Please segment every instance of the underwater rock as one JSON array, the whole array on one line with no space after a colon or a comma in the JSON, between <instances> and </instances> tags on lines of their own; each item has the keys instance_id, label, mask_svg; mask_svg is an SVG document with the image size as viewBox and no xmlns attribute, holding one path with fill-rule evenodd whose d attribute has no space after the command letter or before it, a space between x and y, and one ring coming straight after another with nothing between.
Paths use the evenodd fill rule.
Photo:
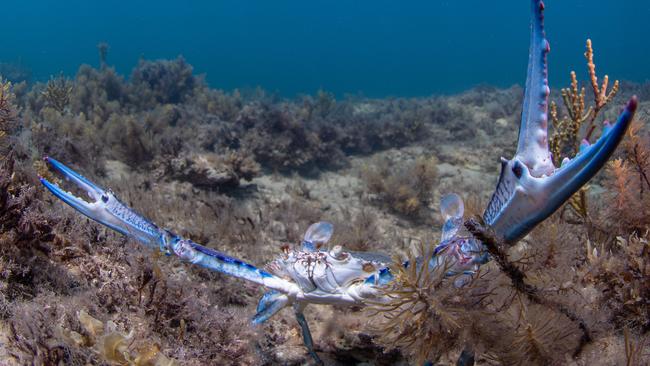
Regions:
<instances>
[{"instance_id":1,"label":"underwater rock","mask_svg":"<svg viewBox=\"0 0 650 366\"><path fill-rule=\"evenodd\" d=\"M173 179L191 183L197 187L212 189L232 189L238 187L241 179L249 181L259 174L260 168L258 164L252 159L235 153L231 153L224 155L219 155L212 153L194 153L163 161L157 170L158 177L167 176Z\"/></svg>"}]
</instances>

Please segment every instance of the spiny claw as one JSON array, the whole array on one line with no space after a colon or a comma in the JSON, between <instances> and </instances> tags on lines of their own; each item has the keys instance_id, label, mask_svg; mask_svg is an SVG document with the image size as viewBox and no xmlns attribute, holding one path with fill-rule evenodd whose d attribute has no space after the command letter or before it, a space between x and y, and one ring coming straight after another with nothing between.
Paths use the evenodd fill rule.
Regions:
<instances>
[{"instance_id":1,"label":"spiny claw","mask_svg":"<svg viewBox=\"0 0 650 366\"><path fill-rule=\"evenodd\" d=\"M89 202L69 192L62 189L57 185L48 181L47 179L41 177L40 180L44 186L50 190L54 195L85 215L91 218L94 212L104 190L56 160L48 157L44 157L44 161L49 164L64 176L67 181L71 181L81 189L85 191L89 197L94 201Z\"/></svg>"},{"instance_id":2,"label":"spiny claw","mask_svg":"<svg viewBox=\"0 0 650 366\"><path fill-rule=\"evenodd\" d=\"M157 245L160 234L158 227L133 211L121 202L110 190L106 190L95 184L53 158L46 157L43 159L56 170L63 175L66 180L71 182L84 191L92 201L90 202L76 196L44 178L40 178L43 185L57 197L87 217L125 235L132 235L137 239L151 246Z\"/></svg>"},{"instance_id":3,"label":"spiny claw","mask_svg":"<svg viewBox=\"0 0 650 366\"><path fill-rule=\"evenodd\" d=\"M62 174L67 179L65 180L70 180L86 192L88 196L96 201L100 199L105 190L74 171L56 160L47 156L42 159L47 163L48 163L54 168Z\"/></svg>"},{"instance_id":4,"label":"spiny claw","mask_svg":"<svg viewBox=\"0 0 650 366\"><path fill-rule=\"evenodd\" d=\"M600 139L592 145L586 141L581 144L579 154L573 159L563 159L560 169L554 166L548 147L548 101L549 91L547 69L547 55L550 50L549 44L545 37L543 18L544 3L540 0L531 0L532 19L531 24L531 42L524 100L516 154L512 160L502 159L502 169L496 189L483 215L484 221L491 226L499 237L507 242L513 243L527 234L536 225L554 212L595 175L611 155L623 137L633 117L637 104L636 96L632 98L614 126L605 125Z\"/></svg>"},{"instance_id":5,"label":"spiny claw","mask_svg":"<svg viewBox=\"0 0 650 366\"><path fill-rule=\"evenodd\" d=\"M548 81L548 69L547 56L550 51L550 45L545 36L543 11L544 3L540 0L531 0L531 7L532 17L531 22L530 45L528 67L517 149L515 156L530 168L532 175L537 176L550 173L554 169L548 146L547 130L548 120L548 97L550 93Z\"/></svg>"},{"instance_id":6,"label":"spiny claw","mask_svg":"<svg viewBox=\"0 0 650 366\"><path fill-rule=\"evenodd\" d=\"M524 236L536 225L549 216L563 204L598 172L610 157L624 136L634 116L637 106L637 100L634 96L629 102L614 125L604 129L600 138L593 144L583 143L578 155L572 159L564 159L561 167L553 170L550 174L537 177L531 174L531 168L516 157L509 161L504 160L502 164L502 171L497 188L484 215L484 220L490 225L501 238L508 242L513 242Z\"/></svg>"}]
</instances>

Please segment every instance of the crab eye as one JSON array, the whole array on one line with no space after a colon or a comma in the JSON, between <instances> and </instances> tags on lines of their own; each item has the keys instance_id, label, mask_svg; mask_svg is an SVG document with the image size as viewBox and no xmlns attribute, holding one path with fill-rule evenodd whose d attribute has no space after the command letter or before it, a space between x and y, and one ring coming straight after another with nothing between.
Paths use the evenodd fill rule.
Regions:
<instances>
[{"instance_id":1,"label":"crab eye","mask_svg":"<svg viewBox=\"0 0 650 366\"><path fill-rule=\"evenodd\" d=\"M102 202L107 203L109 199L108 195L104 194L101 197Z\"/></svg>"}]
</instances>

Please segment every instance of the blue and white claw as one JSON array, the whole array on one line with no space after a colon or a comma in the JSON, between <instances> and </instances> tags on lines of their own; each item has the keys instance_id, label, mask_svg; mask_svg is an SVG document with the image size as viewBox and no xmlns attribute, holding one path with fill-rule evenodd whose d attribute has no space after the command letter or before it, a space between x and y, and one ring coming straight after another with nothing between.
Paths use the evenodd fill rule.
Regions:
<instances>
[{"instance_id":1,"label":"blue and white claw","mask_svg":"<svg viewBox=\"0 0 650 366\"><path fill-rule=\"evenodd\" d=\"M261 324L265 322L274 315L292 302L286 294L273 290L270 291L266 292L260 300L257 307L256 314L253 318L252 323L256 325Z\"/></svg>"},{"instance_id":2,"label":"blue and white claw","mask_svg":"<svg viewBox=\"0 0 650 366\"><path fill-rule=\"evenodd\" d=\"M614 125L605 124L601 137L591 147L587 144L581 147L581 152L573 159L565 159L559 169L554 166L548 146L548 101L549 91L547 75L547 55L550 49L544 34L543 17L544 6L542 0L532 0L531 44L524 102L516 155L512 160L502 159L502 169L496 189L483 215L484 221L493 228L498 237L509 243L513 243L522 238L536 226L559 208L597 173L611 156L622 139L634 116L637 105L636 96L630 100Z\"/></svg>"},{"instance_id":3,"label":"blue and white claw","mask_svg":"<svg viewBox=\"0 0 650 366\"><path fill-rule=\"evenodd\" d=\"M78 197L44 178L40 178L43 185L57 197L84 215L122 234L132 237L152 249L158 249L168 255L174 254L183 260L194 264L263 285L273 290L294 295L299 291L296 285L245 262L183 238L168 230L161 229L156 225L131 209L119 200L114 193L95 184L53 158L46 157L45 160L67 180L73 183L80 189L86 192L91 201Z\"/></svg>"},{"instance_id":4,"label":"blue and white claw","mask_svg":"<svg viewBox=\"0 0 650 366\"><path fill-rule=\"evenodd\" d=\"M136 213L117 199L113 193L95 184L53 158L45 157L44 161L48 163L66 179L74 184L80 189L86 192L90 202L76 196L44 178L40 178L43 185L57 197L84 215L122 234L131 236L152 248L157 245L161 230L154 224Z\"/></svg>"}]
</instances>

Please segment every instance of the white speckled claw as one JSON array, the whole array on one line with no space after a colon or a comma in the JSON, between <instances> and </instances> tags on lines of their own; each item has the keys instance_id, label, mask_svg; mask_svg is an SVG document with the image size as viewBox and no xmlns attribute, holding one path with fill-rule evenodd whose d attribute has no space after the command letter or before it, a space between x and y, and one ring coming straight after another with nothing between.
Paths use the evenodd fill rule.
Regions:
<instances>
[{"instance_id":1,"label":"white speckled claw","mask_svg":"<svg viewBox=\"0 0 650 366\"><path fill-rule=\"evenodd\" d=\"M548 111L548 98L550 91L548 80L548 73L547 56L550 51L550 45L545 36L543 11L544 3L540 0L531 0L532 14L528 68L517 149L515 157L528 166L533 176L539 176L551 173L554 168L548 146L548 135L547 131L548 123L547 115Z\"/></svg>"},{"instance_id":2,"label":"white speckled claw","mask_svg":"<svg viewBox=\"0 0 650 366\"><path fill-rule=\"evenodd\" d=\"M86 216L108 227L125 235L131 235L146 244L155 247L161 232L157 226L136 213L119 201L111 191L103 189L53 158L45 157L44 160L60 173L69 181L85 192L92 201L89 202L65 190L44 178L40 179L43 185L57 197Z\"/></svg>"},{"instance_id":3,"label":"white speckled claw","mask_svg":"<svg viewBox=\"0 0 650 366\"><path fill-rule=\"evenodd\" d=\"M633 118L637 105L636 98L632 98L613 126L604 130L600 138L593 144L583 144L578 155L572 159L564 159L560 168L554 169L550 174L537 177L532 174L529 167L517 158L503 162L501 176L495 192L489 205L484 214L484 220L491 225L497 234L503 239L509 242L514 242L527 234L535 226L554 212L593 177L602 167L613 153L623 137Z\"/></svg>"},{"instance_id":4,"label":"white speckled claw","mask_svg":"<svg viewBox=\"0 0 650 366\"><path fill-rule=\"evenodd\" d=\"M637 104L636 96L632 98L613 126L606 122L601 136L597 142L591 145L586 141L581 145L579 154L573 159L565 159L557 170L552 161L548 146L548 122L547 115L549 90L547 75L547 55L550 49L544 34L543 17L544 2L535 0L532 3L533 16L531 30L531 45L524 102L516 155L512 160L502 159L502 169L496 189L484 213L484 221L491 226L499 237L507 242L515 242L524 236L538 224L552 214L595 175L610 157L620 142L633 118Z\"/></svg>"}]
</instances>

